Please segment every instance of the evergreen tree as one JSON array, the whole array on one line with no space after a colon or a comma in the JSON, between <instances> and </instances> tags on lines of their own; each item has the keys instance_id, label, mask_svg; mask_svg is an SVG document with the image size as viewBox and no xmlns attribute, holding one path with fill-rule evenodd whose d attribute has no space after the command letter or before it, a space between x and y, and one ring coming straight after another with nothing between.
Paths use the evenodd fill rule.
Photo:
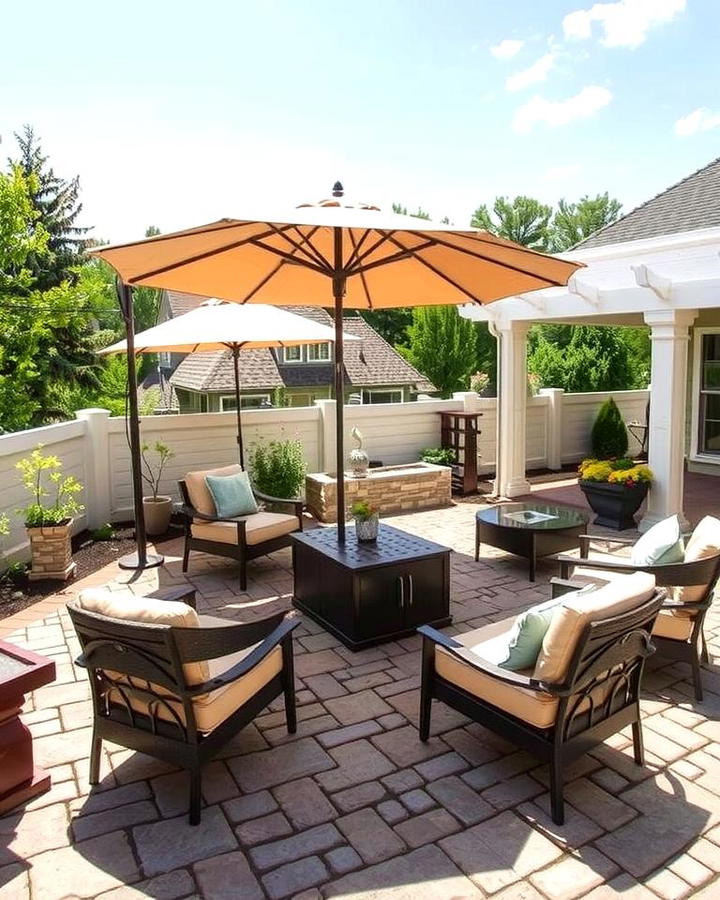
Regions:
<instances>
[{"instance_id":1,"label":"evergreen tree","mask_svg":"<svg viewBox=\"0 0 720 900\"><path fill-rule=\"evenodd\" d=\"M569 203L562 199L558 202L558 208L552 221L551 234L552 247L557 252L568 249L595 232L618 219L622 207L621 203L605 192L592 198L586 195L576 203Z\"/></svg>"},{"instance_id":2,"label":"evergreen tree","mask_svg":"<svg viewBox=\"0 0 720 900\"><path fill-rule=\"evenodd\" d=\"M621 414L612 397L604 402L598 411L591 433L591 443L593 457L599 459L613 459L625 457L628 449L628 439L626 427Z\"/></svg>"},{"instance_id":3,"label":"evergreen tree","mask_svg":"<svg viewBox=\"0 0 720 900\"><path fill-rule=\"evenodd\" d=\"M400 352L422 373L427 376L444 396L449 396L453 391L467 388L469 376L475 369L477 360L475 326L471 321L460 316L455 306L429 306L412 309L412 324L408 330L409 343L407 347L399 347Z\"/></svg>"},{"instance_id":4,"label":"evergreen tree","mask_svg":"<svg viewBox=\"0 0 720 900\"><path fill-rule=\"evenodd\" d=\"M79 198L79 176L66 180L57 175L49 164L47 155L43 154L40 142L31 126L25 125L22 135L16 134L20 152L19 160L9 162L18 165L26 177L33 176L32 203L38 214L38 220L47 232L49 255L37 256L33 254L28 259L28 264L33 274L35 287L41 291L56 287L70 275L72 268L82 263L90 241L85 236L90 229L78 226L76 222L82 208Z\"/></svg>"},{"instance_id":5,"label":"evergreen tree","mask_svg":"<svg viewBox=\"0 0 720 900\"><path fill-rule=\"evenodd\" d=\"M511 200L502 196L497 196L493 205L493 218L485 204L478 207L473 214L470 227L485 230L533 249L542 251L547 250L551 243L550 228L550 221L552 214L552 208L531 197L518 196Z\"/></svg>"}]
</instances>

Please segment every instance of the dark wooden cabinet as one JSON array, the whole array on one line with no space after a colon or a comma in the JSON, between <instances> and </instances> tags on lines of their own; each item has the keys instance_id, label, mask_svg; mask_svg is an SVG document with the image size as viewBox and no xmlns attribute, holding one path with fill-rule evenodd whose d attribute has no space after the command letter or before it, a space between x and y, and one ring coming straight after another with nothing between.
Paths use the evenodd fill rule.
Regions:
<instances>
[{"instance_id":1,"label":"dark wooden cabinet","mask_svg":"<svg viewBox=\"0 0 720 900\"><path fill-rule=\"evenodd\" d=\"M294 605L314 619L351 649L357 649L411 634L420 624L432 624L439 627L449 624L449 548L417 537L381 523L377 542L358 543L354 530L348 527L345 546L338 545L336 528L325 528L293 535Z\"/></svg>"}]
</instances>

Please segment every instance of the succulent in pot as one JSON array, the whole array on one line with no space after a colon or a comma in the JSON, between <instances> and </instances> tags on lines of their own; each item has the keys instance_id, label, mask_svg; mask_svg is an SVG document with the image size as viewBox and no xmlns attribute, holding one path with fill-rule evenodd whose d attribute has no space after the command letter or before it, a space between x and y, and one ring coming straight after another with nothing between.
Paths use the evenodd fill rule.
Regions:
<instances>
[{"instance_id":1,"label":"succulent in pot","mask_svg":"<svg viewBox=\"0 0 720 900\"><path fill-rule=\"evenodd\" d=\"M172 497L159 494L160 486L164 470L167 464L175 455L169 447L160 441L156 441L152 447L144 442L141 449L143 469L142 473L144 481L151 487L151 495L143 497L143 509L147 534L157 536L165 533L168 529L173 509L173 502ZM155 456L150 456L151 451Z\"/></svg>"},{"instance_id":2,"label":"succulent in pot","mask_svg":"<svg viewBox=\"0 0 720 900\"><path fill-rule=\"evenodd\" d=\"M23 517L30 541L32 561L31 580L50 579L65 580L73 575L76 567L72 560L71 537L72 522L75 514L85 508L77 501L77 494L83 490L83 486L73 475L63 475L63 462L53 454L43 454L41 443L28 456L15 464L20 473L22 481L31 498L31 503L17 511Z\"/></svg>"},{"instance_id":3,"label":"succulent in pot","mask_svg":"<svg viewBox=\"0 0 720 900\"><path fill-rule=\"evenodd\" d=\"M361 542L367 542L377 540L379 524L378 508L373 506L367 501L357 501L352 505L351 512L355 522L357 539Z\"/></svg>"}]
</instances>

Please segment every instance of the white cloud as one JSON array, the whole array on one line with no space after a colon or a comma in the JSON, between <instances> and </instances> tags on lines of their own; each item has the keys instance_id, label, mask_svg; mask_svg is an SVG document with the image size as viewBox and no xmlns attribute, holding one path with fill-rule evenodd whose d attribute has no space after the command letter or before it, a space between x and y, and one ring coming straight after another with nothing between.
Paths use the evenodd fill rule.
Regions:
<instances>
[{"instance_id":1,"label":"white cloud","mask_svg":"<svg viewBox=\"0 0 720 900\"><path fill-rule=\"evenodd\" d=\"M513 121L513 129L518 133L530 133L536 124L543 123L551 127L565 125L574 120L590 117L600 109L610 103L612 96L611 92L605 88L597 86L586 86L577 94L561 101L552 101L536 95L516 111Z\"/></svg>"},{"instance_id":2,"label":"white cloud","mask_svg":"<svg viewBox=\"0 0 720 900\"><path fill-rule=\"evenodd\" d=\"M554 65L555 59L555 54L551 52L544 55L529 67L508 77L505 85L507 90L512 91L518 91L538 82L544 81Z\"/></svg>"},{"instance_id":3,"label":"white cloud","mask_svg":"<svg viewBox=\"0 0 720 900\"><path fill-rule=\"evenodd\" d=\"M494 57L503 60L508 60L515 56L522 48L525 42L521 40L511 39L505 39L498 44L490 48L490 51Z\"/></svg>"},{"instance_id":4,"label":"white cloud","mask_svg":"<svg viewBox=\"0 0 720 900\"><path fill-rule=\"evenodd\" d=\"M617 2L597 3L587 9L576 10L566 15L563 20L563 31L566 39L584 40L592 37L594 23L599 24L602 34L600 41L605 47L622 47L635 48L646 40L648 32L652 27L670 21L686 9L686 0L617 0Z\"/></svg>"},{"instance_id":5,"label":"white cloud","mask_svg":"<svg viewBox=\"0 0 720 900\"><path fill-rule=\"evenodd\" d=\"M675 122L674 129L677 136L684 137L692 136L697 133L711 130L720 127L720 112L713 112L705 107L700 107Z\"/></svg>"},{"instance_id":6,"label":"white cloud","mask_svg":"<svg viewBox=\"0 0 720 900\"><path fill-rule=\"evenodd\" d=\"M542 175L543 180L549 182L562 182L573 179L583 171L583 166L578 163L571 163L562 165L551 166Z\"/></svg>"}]
</instances>

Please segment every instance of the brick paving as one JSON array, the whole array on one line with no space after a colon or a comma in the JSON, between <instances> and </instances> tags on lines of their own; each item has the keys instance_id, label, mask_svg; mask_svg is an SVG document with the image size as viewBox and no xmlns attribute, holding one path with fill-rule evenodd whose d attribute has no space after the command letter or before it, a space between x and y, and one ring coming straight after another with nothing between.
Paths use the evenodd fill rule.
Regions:
<instances>
[{"instance_id":1,"label":"brick paving","mask_svg":"<svg viewBox=\"0 0 720 900\"><path fill-rule=\"evenodd\" d=\"M163 763L110 744L104 745L100 786L89 789L90 706L85 675L71 664L78 647L64 607L66 596L91 583L130 589L139 594L189 581L197 589L200 610L242 621L290 608L292 580L288 550L250 563L247 593L240 593L233 567L220 560L195 554L187 578L180 572L180 545L167 545L166 565L133 580L112 566L1 623L0 633L57 661L57 682L33 693L23 717L35 736L37 762L51 769L53 790L0 820L0 897L57 900L61 898L265 898L438 898L568 898L720 896L720 670L714 663L704 671L705 701L696 703L686 665L651 659L643 702L648 765L634 766L629 735L617 735L569 769L565 827L555 827L549 816L547 767L486 730L436 703L431 741L423 746L417 736L419 638L411 637L353 654L307 618L295 632L299 725L297 736L286 735L281 699L225 747L205 772L203 823L194 829L187 824L185 776ZM552 565L541 563L536 584L526 581L526 563L486 547L479 563L472 559L474 505L463 503L452 508L392 518L392 524L452 546L452 634L504 617L548 597ZM705 626L712 660L720 658L720 616L714 611Z\"/></svg>"}]
</instances>

